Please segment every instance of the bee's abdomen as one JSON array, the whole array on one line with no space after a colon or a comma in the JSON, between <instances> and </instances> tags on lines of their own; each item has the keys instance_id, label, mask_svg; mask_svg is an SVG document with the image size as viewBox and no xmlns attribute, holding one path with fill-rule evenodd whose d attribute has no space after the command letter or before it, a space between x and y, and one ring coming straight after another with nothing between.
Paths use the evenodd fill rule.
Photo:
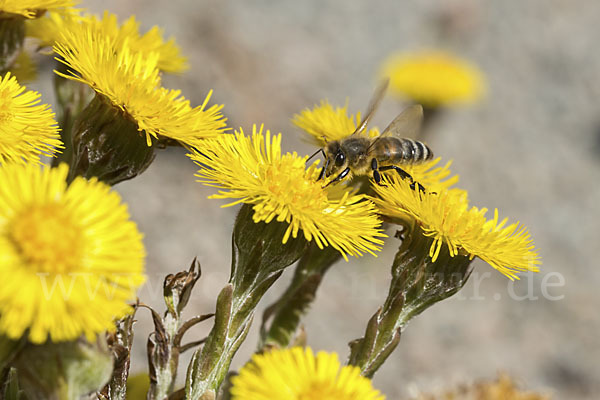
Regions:
<instances>
[{"instance_id":1,"label":"bee's abdomen","mask_svg":"<svg viewBox=\"0 0 600 400\"><path fill-rule=\"evenodd\" d=\"M421 142L407 138L386 137L380 139L376 145L377 146L376 153L378 156L378 161L383 162L406 164L418 164L429 160L433 158L433 154L427 145Z\"/></svg>"}]
</instances>

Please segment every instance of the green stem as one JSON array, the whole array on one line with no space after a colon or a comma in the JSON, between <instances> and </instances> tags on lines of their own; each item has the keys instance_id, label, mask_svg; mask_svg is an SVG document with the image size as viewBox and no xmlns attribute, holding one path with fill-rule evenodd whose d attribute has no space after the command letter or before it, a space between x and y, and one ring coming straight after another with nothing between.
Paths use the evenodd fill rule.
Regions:
<instances>
[{"instance_id":1,"label":"green stem","mask_svg":"<svg viewBox=\"0 0 600 400\"><path fill-rule=\"evenodd\" d=\"M263 316L259 349L273 346L282 348L292 346L302 317L307 311L310 305L314 300L324 274L342 257L338 251L330 247L321 250L316 244L312 243L297 265L292 281L280 298L266 309Z\"/></svg>"},{"instance_id":2,"label":"green stem","mask_svg":"<svg viewBox=\"0 0 600 400\"><path fill-rule=\"evenodd\" d=\"M8 69L12 66L14 62L21 50L23 45L25 34L25 25L24 18L16 15L10 16L6 14L0 16L0 75L4 75Z\"/></svg>"},{"instance_id":3,"label":"green stem","mask_svg":"<svg viewBox=\"0 0 600 400\"><path fill-rule=\"evenodd\" d=\"M434 304L451 296L460 290L467 281L471 271L471 260L467 255L461 254L451 257L446 245L444 244L435 263L428 254L434 239L425 236L417 224L405 237L395 257L392 267L392 279L387 297L384 303L368 322L364 337L352 342L349 364L359 366L364 376L372 377L397 346L400 340L400 335L410 320Z\"/></svg>"},{"instance_id":4,"label":"green stem","mask_svg":"<svg viewBox=\"0 0 600 400\"><path fill-rule=\"evenodd\" d=\"M217 300L214 325L202 349L196 351L189 366L186 382L186 399L214 399L228 372L231 361L247 334L252 322L256 306L265 293L282 273L283 269L298 260L305 251L307 243L302 236L282 244L282 240L288 224L278 222L264 223L254 223L252 205L243 205L239 213L234 227L232 267L230 281L221 291Z\"/></svg>"},{"instance_id":5,"label":"green stem","mask_svg":"<svg viewBox=\"0 0 600 400\"><path fill-rule=\"evenodd\" d=\"M57 120L61 128L60 135L65 147L62 152L52 159L52 165L56 166L62 162L71 165L73 157L73 150L72 133L76 119L91 101L94 97L94 91L87 85L67 79L55 74L53 83L56 96L56 112ZM67 68L65 64L56 61L56 69L63 73L67 73Z\"/></svg>"}]
</instances>

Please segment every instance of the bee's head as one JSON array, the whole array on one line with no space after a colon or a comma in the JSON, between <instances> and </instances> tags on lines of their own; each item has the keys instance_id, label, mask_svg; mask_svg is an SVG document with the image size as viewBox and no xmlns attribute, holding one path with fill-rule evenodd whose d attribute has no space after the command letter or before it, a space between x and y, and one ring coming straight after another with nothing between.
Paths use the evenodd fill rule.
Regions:
<instances>
[{"instance_id":1,"label":"bee's head","mask_svg":"<svg viewBox=\"0 0 600 400\"><path fill-rule=\"evenodd\" d=\"M346 155L342 149L339 141L333 141L328 143L327 144L325 150L327 158L326 162L325 171L325 176L328 177L334 174L343 170L347 167L347 159Z\"/></svg>"}]
</instances>

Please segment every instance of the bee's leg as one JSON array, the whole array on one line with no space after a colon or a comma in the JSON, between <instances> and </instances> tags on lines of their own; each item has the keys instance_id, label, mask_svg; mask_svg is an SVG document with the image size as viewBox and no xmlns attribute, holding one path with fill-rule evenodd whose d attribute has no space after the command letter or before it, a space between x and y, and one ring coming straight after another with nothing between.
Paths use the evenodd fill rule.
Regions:
<instances>
[{"instance_id":1,"label":"bee's leg","mask_svg":"<svg viewBox=\"0 0 600 400\"><path fill-rule=\"evenodd\" d=\"M325 171L325 168L322 168L319 176L317 180L318 181L322 179L323 179Z\"/></svg>"},{"instance_id":2,"label":"bee's leg","mask_svg":"<svg viewBox=\"0 0 600 400\"><path fill-rule=\"evenodd\" d=\"M378 164L376 158L373 158L371 162L371 166L373 173L373 178L378 185L383 186L387 186L383 184L381 182L381 175L378 169Z\"/></svg>"},{"instance_id":3,"label":"bee's leg","mask_svg":"<svg viewBox=\"0 0 600 400\"><path fill-rule=\"evenodd\" d=\"M378 169L381 171L383 171L392 169L399 173L402 179L406 179L410 181L411 183L410 187L414 190L415 190L417 186L418 188L421 192L425 193L425 188L419 183L414 181L413 177L405 171L399 167L394 165L389 165L391 166L383 166Z\"/></svg>"},{"instance_id":4,"label":"bee's leg","mask_svg":"<svg viewBox=\"0 0 600 400\"><path fill-rule=\"evenodd\" d=\"M307 162L309 161L319 153L319 152L322 153L323 157L326 158L326 155L323 149L322 148L318 150L310 156L307 160Z\"/></svg>"},{"instance_id":5,"label":"bee's leg","mask_svg":"<svg viewBox=\"0 0 600 400\"><path fill-rule=\"evenodd\" d=\"M325 172L329 164L329 160L327 157L325 165L321 170L320 174L317 180L318 181L324 178L325 174Z\"/></svg>"},{"instance_id":6,"label":"bee's leg","mask_svg":"<svg viewBox=\"0 0 600 400\"><path fill-rule=\"evenodd\" d=\"M331 184L339 181L346 177L350 171L350 170L349 166L348 168L344 169L337 177L322 187L324 188L330 185Z\"/></svg>"}]
</instances>

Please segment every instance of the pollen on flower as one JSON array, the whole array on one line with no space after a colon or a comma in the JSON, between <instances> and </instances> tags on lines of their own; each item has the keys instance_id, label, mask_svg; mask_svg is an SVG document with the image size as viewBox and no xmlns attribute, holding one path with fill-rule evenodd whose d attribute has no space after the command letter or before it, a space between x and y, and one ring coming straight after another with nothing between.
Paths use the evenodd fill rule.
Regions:
<instances>
[{"instance_id":1,"label":"pollen on flower","mask_svg":"<svg viewBox=\"0 0 600 400\"><path fill-rule=\"evenodd\" d=\"M13 224L9 229L9 236L14 243L26 265L36 272L66 273L77 268L82 261L82 248L80 240L82 232L76 221L61 207L57 204L44 204L37 206L33 206L21 215L16 217Z\"/></svg>"}]
</instances>

